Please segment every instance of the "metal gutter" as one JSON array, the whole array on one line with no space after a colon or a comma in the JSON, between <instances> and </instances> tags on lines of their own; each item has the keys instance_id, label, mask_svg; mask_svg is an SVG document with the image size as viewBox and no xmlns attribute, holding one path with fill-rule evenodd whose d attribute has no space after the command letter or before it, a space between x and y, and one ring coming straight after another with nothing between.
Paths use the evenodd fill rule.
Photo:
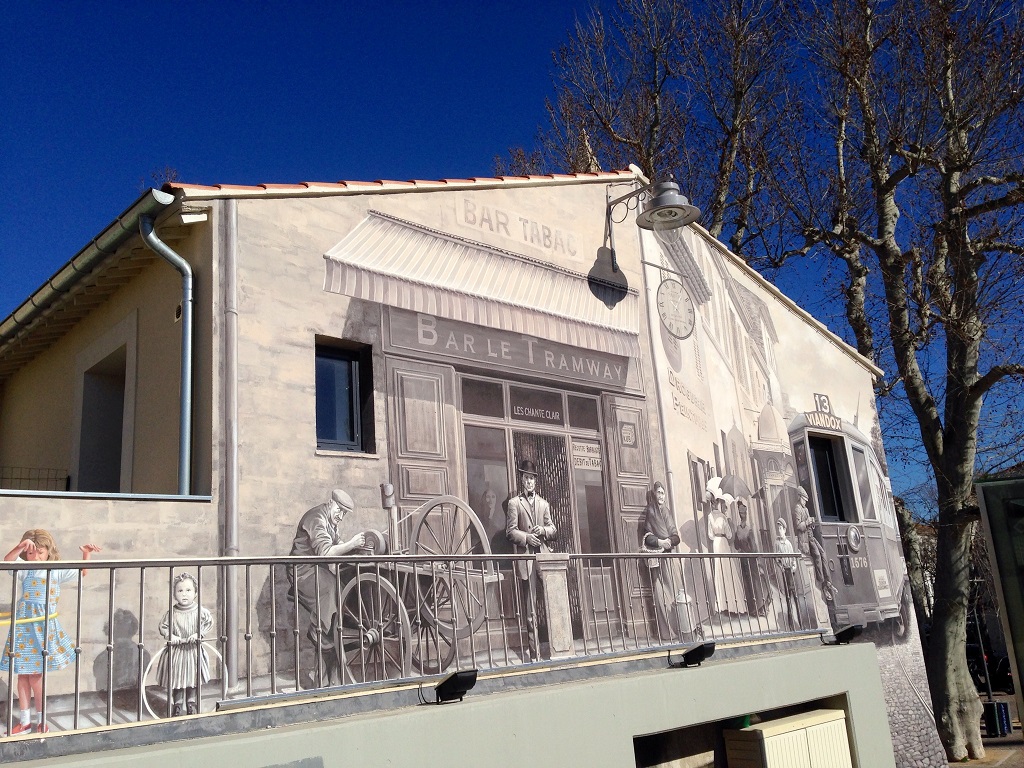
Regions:
<instances>
[{"instance_id":1,"label":"metal gutter","mask_svg":"<svg viewBox=\"0 0 1024 768\"><path fill-rule=\"evenodd\" d=\"M137 233L139 219L143 216L156 216L176 200L173 195L151 188L109 225L95 238L62 267L5 319L0 324L0 351L35 320L84 278L94 271L103 261L112 256L122 244Z\"/></svg>"},{"instance_id":2,"label":"metal gutter","mask_svg":"<svg viewBox=\"0 0 1024 768\"><path fill-rule=\"evenodd\" d=\"M182 310L180 384L178 486L178 494L184 496L189 495L191 482L192 394L193 340L193 324L194 302L193 291L194 279L191 267L184 259L155 235L153 218L146 213L138 218L139 230L147 246L171 264L182 275Z\"/></svg>"},{"instance_id":3,"label":"metal gutter","mask_svg":"<svg viewBox=\"0 0 1024 768\"><path fill-rule=\"evenodd\" d=\"M223 406L225 457L223 484L224 514L224 554L229 557L240 556L238 491L239 487L238 425L238 371L237 366L238 334L237 267L237 200L230 199L225 202L220 216L222 236L224 305L223 314L224 331L223 336L224 365L223 382ZM238 568L228 568L225 581L226 633L225 660L229 689L238 685L239 654L238 641L239 617Z\"/></svg>"}]
</instances>

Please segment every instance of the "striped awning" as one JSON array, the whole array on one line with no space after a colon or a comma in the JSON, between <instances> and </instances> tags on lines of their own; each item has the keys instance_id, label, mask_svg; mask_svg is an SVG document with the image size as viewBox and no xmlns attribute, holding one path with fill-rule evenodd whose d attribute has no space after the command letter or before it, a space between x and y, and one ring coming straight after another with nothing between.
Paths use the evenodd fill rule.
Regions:
<instances>
[{"instance_id":1,"label":"striped awning","mask_svg":"<svg viewBox=\"0 0 1024 768\"><path fill-rule=\"evenodd\" d=\"M326 253L325 291L445 318L534 336L578 347L631 357L639 355L640 313L638 291L567 270L534 259L417 225L373 210L347 237Z\"/></svg>"}]
</instances>

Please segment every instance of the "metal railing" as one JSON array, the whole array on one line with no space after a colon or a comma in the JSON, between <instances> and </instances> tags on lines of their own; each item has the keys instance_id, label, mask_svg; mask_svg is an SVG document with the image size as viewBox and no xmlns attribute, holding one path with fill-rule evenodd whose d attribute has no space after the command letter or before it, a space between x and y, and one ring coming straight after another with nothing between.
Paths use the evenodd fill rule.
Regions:
<instances>
[{"instance_id":1,"label":"metal railing","mask_svg":"<svg viewBox=\"0 0 1024 768\"><path fill-rule=\"evenodd\" d=\"M801 557L767 554L568 555L562 581L544 582L531 556L372 556L337 558L225 558L44 563L0 562L0 592L14 608L0 618L2 649L0 684L6 683L6 734L16 725L22 678L39 671L36 707L51 732L185 716L267 696L436 675L462 669L492 670L553 660L546 628L566 616L573 629L572 647L559 652L557 661L676 644L699 638L738 641L785 636L817 629L813 607L808 600L803 567L792 567ZM239 636L226 637L225 594L237 594ZM238 658L238 669L225 669L224 658Z\"/></svg>"},{"instance_id":2,"label":"metal railing","mask_svg":"<svg viewBox=\"0 0 1024 768\"><path fill-rule=\"evenodd\" d=\"M61 491L65 492L70 490L70 476L67 469L30 467L0 466L0 488L5 489L18 490Z\"/></svg>"}]
</instances>

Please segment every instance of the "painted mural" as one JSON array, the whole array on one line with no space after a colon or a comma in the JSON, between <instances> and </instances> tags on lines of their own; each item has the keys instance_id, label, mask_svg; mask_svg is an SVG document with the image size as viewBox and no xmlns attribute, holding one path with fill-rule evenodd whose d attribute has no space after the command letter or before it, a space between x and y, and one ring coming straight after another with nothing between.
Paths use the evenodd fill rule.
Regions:
<instances>
[{"instance_id":1,"label":"painted mural","mask_svg":"<svg viewBox=\"0 0 1024 768\"><path fill-rule=\"evenodd\" d=\"M749 569L737 576L722 569L692 584L694 591L711 590L710 603L732 619L764 610L775 626L798 622L801 613L811 613L822 627L863 626L862 640L875 643L884 680L894 742L900 765L922 764L914 756L942 754L934 738L920 647L906 642L917 630L869 379L839 375L830 366L829 341L798 327L797 315L779 301L764 301L764 291L704 238L687 229L680 233L660 233L645 240L653 357L664 406L662 413L669 467L674 468L672 488L683 551L773 551L795 555L779 563L782 573L767 581ZM742 583L741 600L730 599L727 584Z\"/></svg>"}]
</instances>

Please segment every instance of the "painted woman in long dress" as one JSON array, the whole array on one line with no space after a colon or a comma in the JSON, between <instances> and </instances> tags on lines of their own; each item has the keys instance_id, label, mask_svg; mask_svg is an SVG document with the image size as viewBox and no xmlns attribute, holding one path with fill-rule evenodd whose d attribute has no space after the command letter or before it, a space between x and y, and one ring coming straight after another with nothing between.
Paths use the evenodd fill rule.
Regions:
<instances>
[{"instance_id":1,"label":"painted woman in long dress","mask_svg":"<svg viewBox=\"0 0 1024 768\"><path fill-rule=\"evenodd\" d=\"M742 588L742 578L736 557L723 557L735 553L732 544L734 529L727 510L732 497L727 494L711 492L712 509L708 517L708 535L713 553L722 556L713 560L714 575L715 609L717 613L736 614L743 613L745 607L741 596Z\"/></svg>"},{"instance_id":2,"label":"painted woman in long dress","mask_svg":"<svg viewBox=\"0 0 1024 768\"><path fill-rule=\"evenodd\" d=\"M198 590L195 578L190 573L182 573L174 579L174 604L164 617L159 627L159 632L168 642L165 654L160 658L157 675L160 685L171 690L173 717L184 713L195 714L199 711L197 685L209 681L210 675L208 655L202 645L203 639L212 628L213 620L210 612L198 604L196 599Z\"/></svg>"},{"instance_id":3,"label":"painted woman in long dress","mask_svg":"<svg viewBox=\"0 0 1024 768\"><path fill-rule=\"evenodd\" d=\"M667 503L667 492L661 480L654 482L652 497L645 510L642 543L648 551L677 552L680 539L672 512ZM679 639L679 627L673 610L675 597L674 581L671 571L677 566L670 558L660 558L648 563L648 569L651 579L659 636L662 642L671 642Z\"/></svg>"}]
</instances>

